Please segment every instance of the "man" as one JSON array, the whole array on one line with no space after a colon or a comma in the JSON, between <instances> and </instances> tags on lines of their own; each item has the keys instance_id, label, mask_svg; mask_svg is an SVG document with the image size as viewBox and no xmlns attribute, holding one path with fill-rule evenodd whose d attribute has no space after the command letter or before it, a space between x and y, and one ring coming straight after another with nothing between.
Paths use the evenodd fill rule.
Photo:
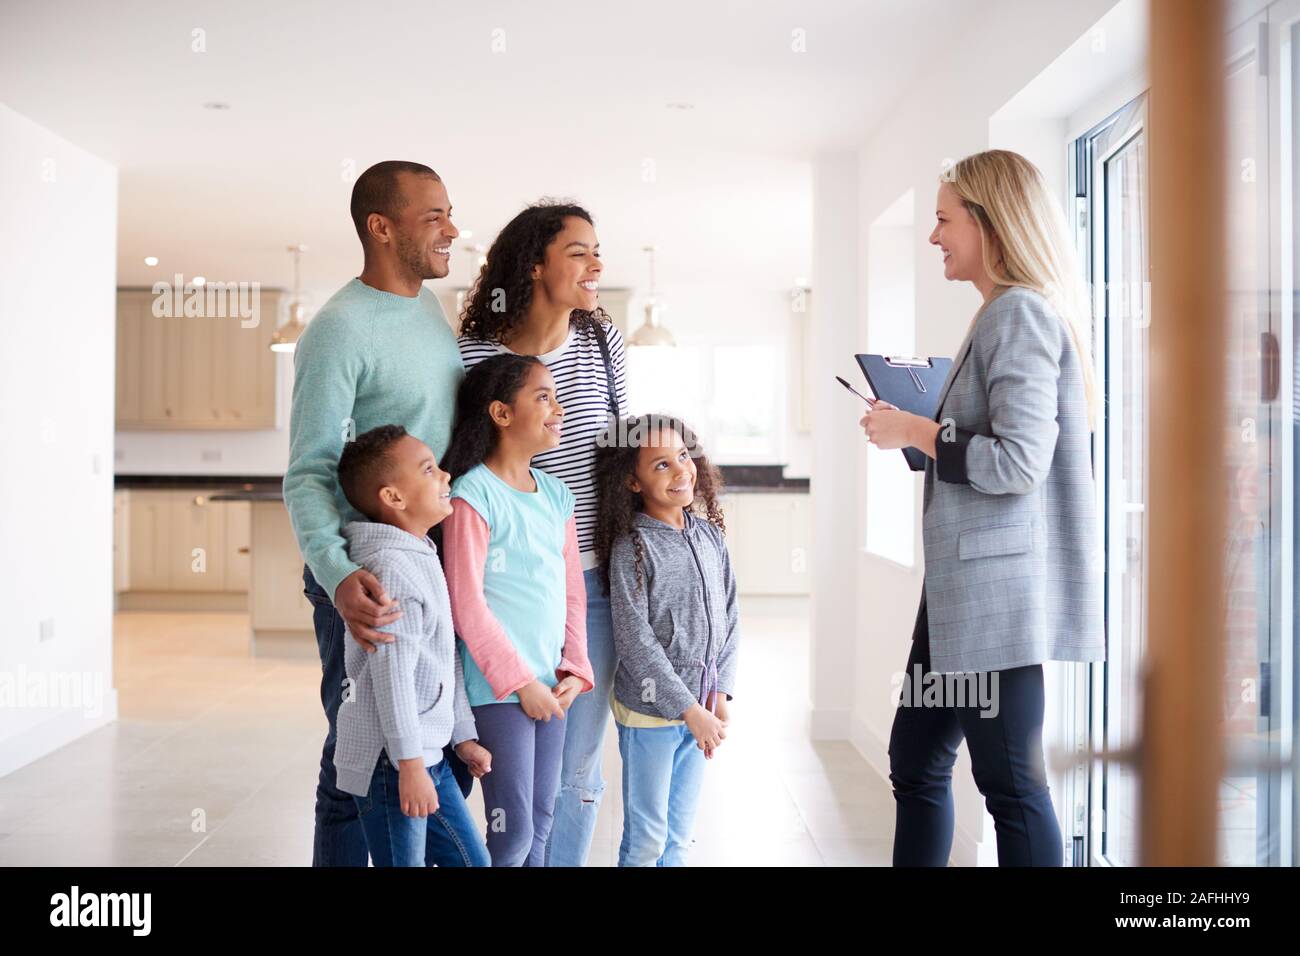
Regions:
<instances>
[{"instance_id":1,"label":"man","mask_svg":"<svg viewBox=\"0 0 1300 956\"><path fill-rule=\"evenodd\" d=\"M288 466L284 480L284 498L303 558L305 593L314 606L314 624L322 665L321 696L329 727L322 754L315 812L313 866L365 866L369 855L353 798L337 788L334 761L337 713L344 693L344 626L371 653L374 643L393 640L378 630L402 615L370 572L350 560L341 529L349 520L363 520L345 499L337 479L337 463L346 442L379 425L400 424L442 458L450 437L456 393L464 372L456 342L438 300L422 283L448 274L451 241L458 236L445 186L433 169L417 163L389 160L370 167L354 182L350 212L364 251L364 268L325 304L302 335L296 349Z\"/></svg>"}]
</instances>

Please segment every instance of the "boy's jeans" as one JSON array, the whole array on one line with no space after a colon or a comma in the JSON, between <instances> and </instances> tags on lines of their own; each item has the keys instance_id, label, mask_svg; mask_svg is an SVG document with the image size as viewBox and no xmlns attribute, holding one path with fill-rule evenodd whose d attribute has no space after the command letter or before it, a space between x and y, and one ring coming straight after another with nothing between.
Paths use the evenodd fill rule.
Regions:
<instances>
[{"instance_id":1,"label":"boy's jeans","mask_svg":"<svg viewBox=\"0 0 1300 956\"><path fill-rule=\"evenodd\" d=\"M546 847L546 867L582 867L587 859L605 786L601 771L604 735L611 716L609 701L616 663L609 597L603 582L603 569L598 567L583 572L587 601L587 651L594 675L594 689L577 697L564 718L565 734L560 790L556 798L552 828Z\"/></svg>"},{"instance_id":2,"label":"boy's jeans","mask_svg":"<svg viewBox=\"0 0 1300 956\"><path fill-rule=\"evenodd\" d=\"M334 761L337 716L345 677L345 623L308 567L304 566L304 593L313 606L314 629L322 666L321 698L329 728L323 748L316 794L312 866L366 866L368 860L365 834L357 815L357 808L352 796L337 787Z\"/></svg>"},{"instance_id":3,"label":"boy's jeans","mask_svg":"<svg viewBox=\"0 0 1300 956\"><path fill-rule=\"evenodd\" d=\"M646 728L630 728L616 723L622 760L624 811L623 833L618 858L619 867L657 866L664 867L685 866L704 773L706 759L686 725Z\"/></svg>"},{"instance_id":4,"label":"boy's jeans","mask_svg":"<svg viewBox=\"0 0 1300 956\"><path fill-rule=\"evenodd\" d=\"M486 848L476 828L453 772L445 760L426 770L436 787L439 808L427 818L405 816L401 811L399 791L399 771L382 751L367 796L353 796L375 867L486 867L490 863Z\"/></svg>"}]
</instances>

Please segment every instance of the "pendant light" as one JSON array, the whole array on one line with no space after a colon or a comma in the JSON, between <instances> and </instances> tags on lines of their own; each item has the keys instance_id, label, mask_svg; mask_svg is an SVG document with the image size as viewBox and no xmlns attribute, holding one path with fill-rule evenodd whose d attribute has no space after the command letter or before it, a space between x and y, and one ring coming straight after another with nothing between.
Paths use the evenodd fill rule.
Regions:
<instances>
[{"instance_id":1,"label":"pendant light","mask_svg":"<svg viewBox=\"0 0 1300 956\"><path fill-rule=\"evenodd\" d=\"M659 317L664 307L657 297L655 289L655 246L647 246L642 249L648 254L650 275L649 296L644 308L645 318L644 322L631 336L627 341L629 346L662 346L673 347L676 343L668 329L660 323Z\"/></svg>"},{"instance_id":2,"label":"pendant light","mask_svg":"<svg viewBox=\"0 0 1300 956\"><path fill-rule=\"evenodd\" d=\"M293 297L289 305L289 320L274 331L270 346L272 351L290 353L294 352L298 340L305 328L306 320L306 308L300 298L300 255L308 248L304 245L299 244L287 246L288 251L292 252L294 257L294 276Z\"/></svg>"}]
</instances>

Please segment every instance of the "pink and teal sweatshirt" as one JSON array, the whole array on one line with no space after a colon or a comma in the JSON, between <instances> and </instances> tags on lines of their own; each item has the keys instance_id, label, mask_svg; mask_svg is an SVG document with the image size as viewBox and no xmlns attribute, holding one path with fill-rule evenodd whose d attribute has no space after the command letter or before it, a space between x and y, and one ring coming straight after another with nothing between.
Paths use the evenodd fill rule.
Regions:
<instances>
[{"instance_id":1,"label":"pink and teal sweatshirt","mask_svg":"<svg viewBox=\"0 0 1300 956\"><path fill-rule=\"evenodd\" d=\"M536 679L553 688L565 675L578 676L590 691L595 681L586 648L586 597L574 514L575 498L564 482L538 469L529 469L537 485L534 492L520 492L481 463L452 483L452 514L443 522L443 553L454 627L463 645L466 692L471 706L518 701L517 690Z\"/></svg>"}]
</instances>

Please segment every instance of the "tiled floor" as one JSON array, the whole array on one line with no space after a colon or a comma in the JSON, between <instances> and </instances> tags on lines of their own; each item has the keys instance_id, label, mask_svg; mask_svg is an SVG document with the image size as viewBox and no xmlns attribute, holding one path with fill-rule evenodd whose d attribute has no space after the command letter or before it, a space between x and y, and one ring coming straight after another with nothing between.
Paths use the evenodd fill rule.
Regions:
<instances>
[{"instance_id":1,"label":"tiled floor","mask_svg":"<svg viewBox=\"0 0 1300 956\"><path fill-rule=\"evenodd\" d=\"M312 652L295 660L250 657L246 615L134 612L116 616L115 664L120 720L0 780L0 865L305 865L310 862L314 789L324 725L319 699L319 665ZM887 785L846 742L810 744L807 732L807 612L803 605L755 601L746 602L739 698L733 703L731 735L709 767L696 829L695 865L876 865L889 863L894 804ZM590 860L591 865L614 865L622 816L618 755L613 725L607 735L604 767L608 785ZM477 787L471 805L483 820Z\"/></svg>"}]
</instances>

